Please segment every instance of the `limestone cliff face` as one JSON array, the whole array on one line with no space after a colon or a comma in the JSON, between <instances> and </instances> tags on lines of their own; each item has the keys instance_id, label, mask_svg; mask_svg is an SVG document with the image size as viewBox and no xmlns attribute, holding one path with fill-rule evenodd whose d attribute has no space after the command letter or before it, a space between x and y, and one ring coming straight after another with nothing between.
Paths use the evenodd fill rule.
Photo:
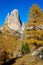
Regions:
<instances>
[{"instance_id":1,"label":"limestone cliff face","mask_svg":"<svg viewBox=\"0 0 43 65\"><path fill-rule=\"evenodd\" d=\"M17 31L19 31L21 34L24 30L24 24L21 22L19 14L17 9L14 9L11 13L10 15L8 12L8 14L5 21L8 25L7 26L11 29Z\"/></svg>"}]
</instances>

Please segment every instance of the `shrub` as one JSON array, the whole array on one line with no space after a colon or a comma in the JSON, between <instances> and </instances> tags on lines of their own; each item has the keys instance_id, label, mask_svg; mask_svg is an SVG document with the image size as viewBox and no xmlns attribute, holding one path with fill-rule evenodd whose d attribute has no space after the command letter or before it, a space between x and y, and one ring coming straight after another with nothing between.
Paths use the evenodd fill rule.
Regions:
<instances>
[{"instance_id":1,"label":"shrub","mask_svg":"<svg viewBox=\"0 0 43 65\"><path fill-rule=\"evenodd\" d=\"M22 52L23 54L27 54L30 53L30 49L28 43L24 43L26 44L22 44Z\"/></svg>"}]
</instances>

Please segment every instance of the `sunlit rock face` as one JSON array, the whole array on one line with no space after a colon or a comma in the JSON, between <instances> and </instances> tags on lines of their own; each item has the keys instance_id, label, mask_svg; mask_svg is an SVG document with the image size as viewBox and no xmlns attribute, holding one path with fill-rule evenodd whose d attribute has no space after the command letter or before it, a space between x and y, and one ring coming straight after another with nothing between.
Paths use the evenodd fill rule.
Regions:
<instances>
[{"instance_id":1,"label":"sunlit rock face","mask_svg":"<svg viewBox=\"0 0 43 65\"><path fill-rule=\"evenodd\" d=\"M19 30L21 32L20 30L22 30L23 32L24 28L24 24L21 22L19 14L17 9L15 9L10 13L12 14L8 14L6 20L8 24L8 27L11 29L15 30Z\"/></svg>"},{"instance_id":2,"label":"sunlit rock face","mask_svg":"<svg viewBox=\"0 0 43 65\"><path fill-rule=\"evenodd\" d=\"M15 9L15 11L14 9L8 17L8 22L7 20L8 24L8 27L15 30L19 30L20 26L19 17L18 10Z\"/></svg>"}]
</instances>

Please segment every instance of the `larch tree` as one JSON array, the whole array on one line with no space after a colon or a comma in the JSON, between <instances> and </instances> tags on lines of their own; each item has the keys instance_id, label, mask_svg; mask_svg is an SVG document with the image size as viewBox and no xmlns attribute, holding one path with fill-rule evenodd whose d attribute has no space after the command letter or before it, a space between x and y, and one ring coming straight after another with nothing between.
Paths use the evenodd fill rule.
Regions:
<instances>
[{"instance_id":1,"label":"larch tree","mask_svg":"<svg viewBox=\"0 0 43 65\"><path fill-rule=\"evenodd\" d=\"M43 13L39 7L35 4L31 6L33 7L30 8L29 20L26 25L26 29L25 32L27 36L26 37L26 41L27 39L28 43L31 43L29 44L34 43L40 45L42 45L43 43L43 39L42 41L43 32L42 34L43 30L41 27L43 24Z\"/></svg>"}]
</instances>

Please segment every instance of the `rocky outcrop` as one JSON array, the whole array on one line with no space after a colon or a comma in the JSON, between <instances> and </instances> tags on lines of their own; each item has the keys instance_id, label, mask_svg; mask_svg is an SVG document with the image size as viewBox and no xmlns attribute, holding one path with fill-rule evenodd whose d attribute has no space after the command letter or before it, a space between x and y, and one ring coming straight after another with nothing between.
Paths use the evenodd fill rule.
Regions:
<instances>
[{"instance_id":1,"label":"rocky outcrop","mask_svg":"<svg viewBox=\"0 0 43 65\"><path fill-rule=\"evenodd\" d=\"M26 27L27 30L43 30L43 25L39 25L33 26L34 25Z\"/></svg>"},{"instance_id":2,"label":"rocky outcrop","mask_svg":"<svg viewBox=\"0 0 43 65\"><path fill-rule=\"evenodd\" d=\"M6 18L5 22L7 22L9 28L13 30L18 31L21 33L23 33L25 27L21 20L20 21L20 17L17 9L14 9L11 13L10 15L9 12Z\"/></svg>"}]
</instances>

